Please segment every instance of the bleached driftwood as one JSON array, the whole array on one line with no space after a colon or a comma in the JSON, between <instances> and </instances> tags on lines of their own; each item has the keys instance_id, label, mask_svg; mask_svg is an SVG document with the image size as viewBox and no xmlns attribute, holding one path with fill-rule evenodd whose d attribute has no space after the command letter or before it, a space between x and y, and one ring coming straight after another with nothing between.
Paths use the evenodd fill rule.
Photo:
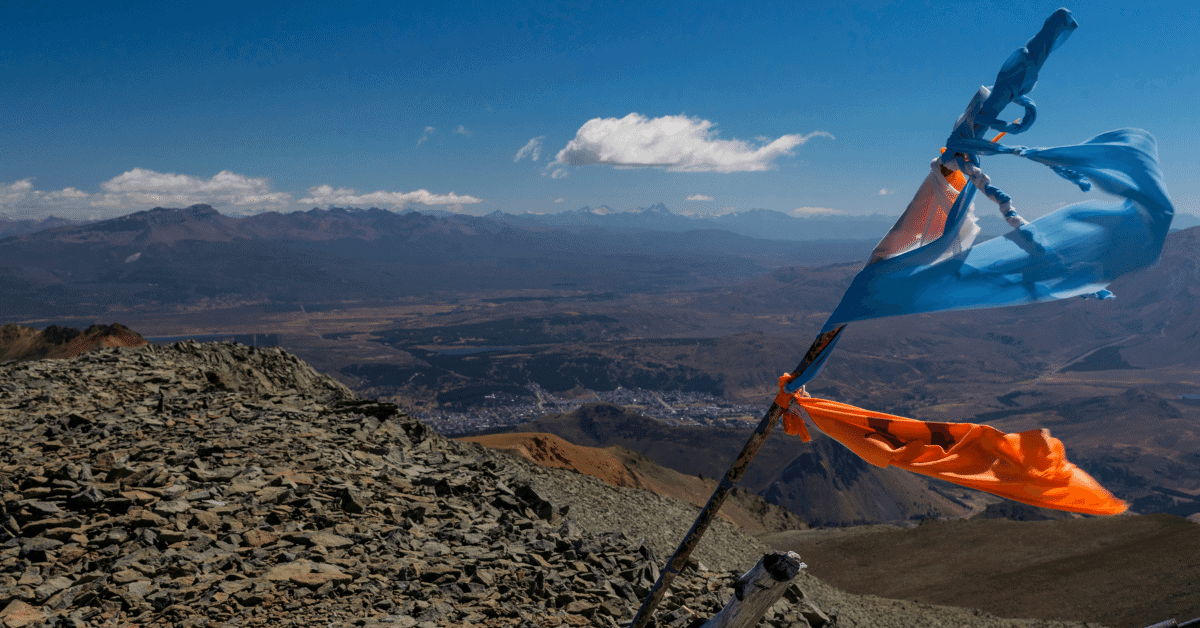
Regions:
<instances>
[{"instance_id":1,"label":"bleached driftwood","mask_svg":"<svg viewBox=\"0 0 1200 628\"><path fill-rule=\"evenodd\" d=\"M758 623L769 609L784 594L790 583L805 565L794 552L776 552L765 556L750 570L737 581L734 587L734 595L720 612L701 627L703 628L750 628Z\"/></svg>"}]
</instances>

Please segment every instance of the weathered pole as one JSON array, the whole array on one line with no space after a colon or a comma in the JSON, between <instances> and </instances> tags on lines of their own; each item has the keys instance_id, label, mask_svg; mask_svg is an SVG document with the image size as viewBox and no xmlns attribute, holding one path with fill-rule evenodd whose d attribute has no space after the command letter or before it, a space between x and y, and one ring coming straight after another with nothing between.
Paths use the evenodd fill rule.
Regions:
<instances>
[{"instance_id":1,"label":"weathered pole","mask_svg":"<svg viewBox=\"0 0 1200 628\"><path fill-rule=\"evenodd\" d=\"M667 564L661 571L658 579L650 591L629 628L644 628L673 580L682 570L732 488L736 485L786 408L773 403L723 478ZM792 374L798 376L811 366L831 344L845 327L844 325L819 335Z\"/></svg>"},{"instance_id":2,"label":"weathered pole","mask_svg":"<svg viewBox=\"0 0 1200 628\"><path fill-rule=\"evenodd\" d=\"M800 561L800 557L794 552L776 552L765 556L749 571L736 581L734 595L717 615L701 626L701 628L751 628L758 624L767 611L781 598L791 582L806 565Z\"/></svg>"}]
</instances>

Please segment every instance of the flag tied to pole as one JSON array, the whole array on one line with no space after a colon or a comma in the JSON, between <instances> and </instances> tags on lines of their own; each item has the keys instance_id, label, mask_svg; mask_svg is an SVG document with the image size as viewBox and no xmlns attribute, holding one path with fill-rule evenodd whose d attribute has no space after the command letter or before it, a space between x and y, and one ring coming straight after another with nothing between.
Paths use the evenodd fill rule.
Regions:
<instances>
[{"instance_id":1,"label":"flag tied to pole","mask_svg":"<svg viewBox=\"0 0 1200 628\"><path fill-rule=\"evenodd\" d=\"M1110 515L1124 512L1128 505L1115 497L1088 474L1067 460L1063 443L1044 429L1008 434L987 425L931 422L874 412L838 402L783 392L775 402L786 409L782 422L787 434L800 436L805 443L811 438L801 416L790 408L793 401L824 433L837 440L868 462L879 467L892 466L1036 506L1089 514ZM780 378L781 389L791 374Z\"/></svg>"},{"instance_id":2,"label":"flag tied to pole","mask_svg":"<svg viewBox=\"0 0 1200 628\"><path fill-rule=\"evenodd\" d=\"M1105 133L1075 145L1045 148L1010 147L982 137L991 129L1013 135L1028 131L1036 117L1036 107L1028 96L1049 53L1061 45L1078 25L1068 10L1059 9L1048 18L1039 33L1007 60L991 88L981 87L955 124L941 156L933 160L930 173L903 214L871 256L821 330L819 351L805 358L804 367L786 387L794 393L818 374L839 338L839 328L850 322L897 315L1027 304L1074 297L1111 298L1107 284L1124 274L1144 268L1159 258L1174 212L1161 172L1154 138L1142 129L1123 129ZM1113 197L1114 201L1090 200L1064 207L1029 223L1015 215L1009 196L995 187L979 168L979 155L1013 155L1043 164L1084 191L1094 188ZM978 231L972 202L977 190L998 204L1007 221L1019 226L1001 237L974 244ZM1026 113L1019 123L1005 123L997 118L1010 102L1022 106Z\"/></svg>"},{"instance_id":3,"label":"flag tied to pole","mask_svg":"<svg viewBox=\"0 0 1200 628\"><path fill-rule=\"evenodd\" d=\"M1006 234L979 244L972 243L978 232L971 203L976 188L968 183L959 193L952 181L932 171L903 215L856 277L821 331L830 332L850 322L898 315L1019 305L1075 297L1113 298L1106 288L1117 277L1149 266L1159 258L1175 211L1164 184L1153 137L1141 129L1121 129L1098 136L1078 145L1048 148L1011 147L984 141L969 146L982 152L1016 155L1051 166L1079 184L1116 196L1117 202L1090 200L1059 209ZM817 375L836 342L836 336L815 360L787 386L793 393Z\"/></svg>"}]
</instances>

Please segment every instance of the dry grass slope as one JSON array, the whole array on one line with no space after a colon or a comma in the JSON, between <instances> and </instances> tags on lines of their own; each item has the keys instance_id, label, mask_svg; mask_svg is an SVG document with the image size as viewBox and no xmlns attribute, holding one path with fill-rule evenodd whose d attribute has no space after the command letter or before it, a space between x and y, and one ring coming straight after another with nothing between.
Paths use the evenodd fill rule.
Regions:
<instances>
[{"instance_id":1,"label":"dry grass slope","mask_svg":"<svg viewBox=\"0 0 1200 628\"><path fill-rule=\"evenodd\" d=\"M1068 618L1131 628L1148 626L1173 616L1181 621L1200 615L1200 525L1173 515L1152 515L1021 522L999 519L932 522L907 530L878 525L859 529L786 532L762 537L772 547L800 552L816 577L846 591L928 603L975 607L1000 615L1060 619Z\"/></svg>"}]
</instances>

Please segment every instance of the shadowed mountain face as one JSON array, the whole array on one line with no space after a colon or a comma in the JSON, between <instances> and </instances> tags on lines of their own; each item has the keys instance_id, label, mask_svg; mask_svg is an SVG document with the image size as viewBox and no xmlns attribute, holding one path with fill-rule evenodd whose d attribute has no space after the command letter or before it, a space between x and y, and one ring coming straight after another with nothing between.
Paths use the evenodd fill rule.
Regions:
<instances>
[{"instance_id":1,"label":"shadowed mountain face","mask_svg":"<svg viewBox=\"0 0 1200 628\"><path fill-rule=\"evenodd\" d=\"M803 514L806 519L818 525L844 525L961 516L968 511L963 505L931 489L927 480L911 473L893 468L877 468L824 434L816 433L810 443L800 445L804 451L791 460L761 493L770 502ZM796 444L789 438L788 444Z\"/></svg>"},{"instance_id":2,"label":"shadowed mountain face","mask_svg":"<svg viewBox=\"0 0 1200 628\"><path fill-rule=\"evenodd\" d=\"M964 516L968 509L962 504L932 489L923 477L895 469L881 469L868 464L835 441L817 432L809 444L781 433L772 435L765 443L738 486L790 511L811 523L821 525L842 525L927 518ZM745 430L704 427L672 427L611 404L587 404L572 413L546 416L505 431L524 432L546 432L558 435L569 442L590 447L621 446L642 454L660 465L688 474L720 479L739 452L749 433Z\"/></svg>"}]
</instances>

